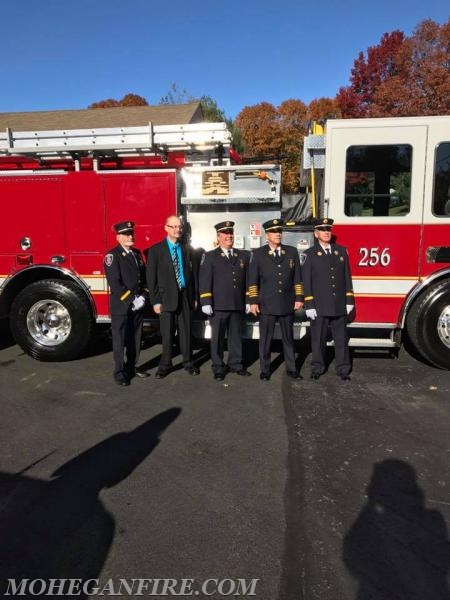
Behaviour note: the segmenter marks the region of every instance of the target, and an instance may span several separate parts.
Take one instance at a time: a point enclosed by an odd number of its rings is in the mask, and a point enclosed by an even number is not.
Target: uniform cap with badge
[[[234,224],[236,224],[232,221],[224,221],[214,225],[215,228],[217,233],[222,233],[233,234],[234,232]]]
[[[315,230],[324,231],[331,231],[334,221],[333,219],[323,217],[325,218],[318,218],[314,220],[314,228]]]
[[[133,221],[123,221],[112,226],[117,234],[128,235],[134,234],[134,230],[135,224]]]
[[[266,233],[275,233],[282,232],[283,225],[283,221],[280,219],[272,219],[263,223],[263,227]]]

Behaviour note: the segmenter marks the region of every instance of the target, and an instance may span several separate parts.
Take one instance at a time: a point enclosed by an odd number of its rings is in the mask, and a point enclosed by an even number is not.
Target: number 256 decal
[[[373,267],[379,265],[386,268],[389,264],[391,259],[389,252],[389,248],[385,248],[381,249],[377,247],[375,248],[363,248],[358,249],[361,256],[357,266],[364,267]]]

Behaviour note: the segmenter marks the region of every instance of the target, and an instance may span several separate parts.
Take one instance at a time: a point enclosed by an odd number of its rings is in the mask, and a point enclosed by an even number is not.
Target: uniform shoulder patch
[[[114,256],[113,255],[112,253],[109,253],[105,256],[104,263],[107,267],[110,267],[112,265]]]

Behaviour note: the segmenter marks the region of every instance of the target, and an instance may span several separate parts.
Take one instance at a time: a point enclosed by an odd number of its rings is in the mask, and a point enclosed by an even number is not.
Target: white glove
[[[311,308],[313,309],[306,309],[306,311],[305,312],[308,319],[313,320],[317,317],[317,312],[315,308]]]
[[[137,295],[133,300],[132,305],[132,311],[136,311],[140,310],[144,307],[145,303],[145,297],[141,295]]]
[[[346,308],[347,315],[351,313],[354,308],[354,305],[348,305],[347,303]]]
[[[246,304],[245,307],[245,314],[249,314],[250,312],[250,304]]]
[[[210,316],[214,315],[213,314],[213,309],[211,305],[204,305],[206,306],[202,306],[202,311],[205,315]]]

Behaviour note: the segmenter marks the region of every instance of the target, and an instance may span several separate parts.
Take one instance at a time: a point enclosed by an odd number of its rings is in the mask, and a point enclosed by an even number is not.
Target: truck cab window
[[[348,148],[346,158],[345,203],[345,215],[350,216],[378,217],[383,216],[404,216],[410,212],[411,191],[412,146],[404,144],[392,145],[352,146]]]
[[[433,191],[433,203],[432,207],[434,215],[448,217],[450,216],[450,142],[445,142],[438,145],[436,149],[435,156]]]

